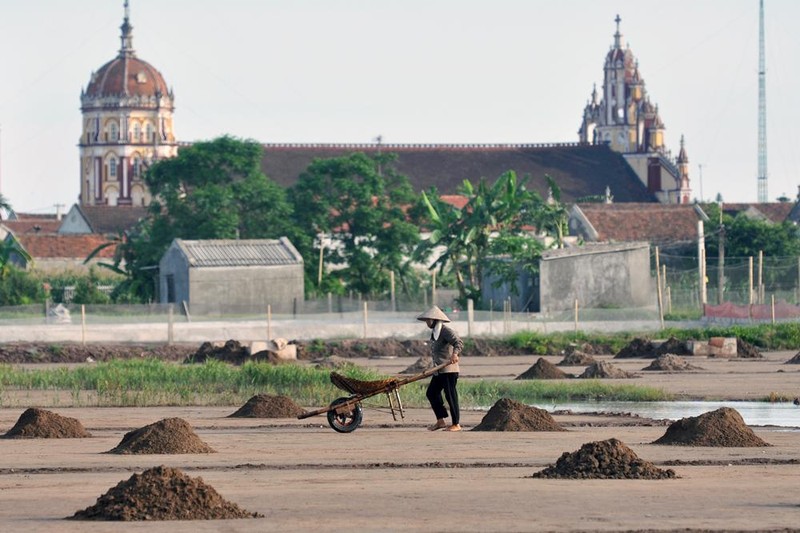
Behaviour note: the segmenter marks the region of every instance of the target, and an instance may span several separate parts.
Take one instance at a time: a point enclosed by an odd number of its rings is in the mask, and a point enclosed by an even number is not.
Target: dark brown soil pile
[[[677,355],[671,354],[664,354],[666,355],[661,355],[648,366],[643,368],[642,370],[649,371],[656,371],[679,372],[695,370],[702,370],[701,367],[688,363],[685,359]]]
[[[412,357],[417,358],[429,355],[430,349],[425,339],[367,338],[362,339],[312,340],[295,340],[291,342],[297,345],[297,358],[303,360],[313,360],[321,357],[336,356],[345,358],[398,357]],[[503,339],[487,338],[471,338],[465,339],[464,356],[486,356],[519,355],[531,354],[530,350],[518,347]],[[420,336],[425,334],[424,324],[421,324]]]
[[[202,363],[209,359],[213,359],[237,365],[241,365],[248,361],[267,362],[276,363],[281,362],[274,353],[267,351],[260,352],[250,355],[248,347],[244,346],[239,342],[235,340],[227,340],[222,347],[210,342],[204,342],[197,350],[194,354],[186,358],[184,362],[189,363]]]
[[[16,423],[3,437],[8,438],[83,438],[92,436],[77,419],[62,416],[47,410],[36,408],[30,408],[25,410]]]
[[[665,479],[677,477],[672,469],[659,469],[651,463],[641,459],[627,446],[619,440],[613,438],[605,441],[591,442],[583,445],[578,451],[570,453],[566,452],[558,459],[557,463],[533,474],[533,478],[586,479]]]
[[[679,340],[673,336],[668,339],[656,347],[653,354],[657,357],[661,355],[669,354],[680,355],[693,355],[688,348],[686,342]]]
[[[90,357],[96,361],[105,361],[123,359],[136,359],[155,358],[167,361],[181,361],[197,349],[196,344],[189,345],[131,344],[124,343],[119,344],[107,343],[100,344],[62,343],[6,343],[0,344],[0,362],[12,364],[27,363],[74,363],[85,362]]]
[[[163,466],[147,469],[140,474],[133,474],[129,479],[122,481],[99,497],[94,505],[77,512],[67,519],[84,520],[130,521],[158,520],[199,520],[253,518],[262,517],[257,513],[251,513],[226,500],[212,487],[199,478],[192,478],[176,469]]]
[[[592,356],[582,351],[574,350],[569,350],[565,355],[563,359],[556,366],[584,366],[592,364],[597,361]]]
[[[573,351],[579,351],[589,355],[610,355],[615,352],[609,344],[584,342],[578,345],[571,345],[567,347],[564,352],[566,356]]]
[[[417,361],[400,372],[400,374],[409,374],[414,375],[419,374],[433,367],[433,361],[431,356],[427,355],[419,358]]]
[[[214,453],[216,452],[199,438],[187,422],[179,418],[168,418],[133,431],[126,433],[120,443],[107,453],[126,454],[181,454]]]
[[[763,356],[760,352],[757,347],[740,338],[737,337],[737,356],[740,358],[752,358],[756,359],[763,358]]]
[[[631,342],[620,350],[614,357],[615,359],[632,358],[651,358],[655,357],[655,348],[653,344],[650,340],[639,338],[634,338]]]
[[[671,424],[664,435],[652,443],[655,444],[718,447],[762,447],[770,445],[758,437],[744,422],[740,414],[734,409],[726,407],[721,408],[695,417],[684,418]]]
[[[800,364],[800,352],[797,353],[797,354],[787,361],[786,360],[785,364]]]
[[[303,408],[299,406],[289,397],[282,395],[259,394],[249,399],[243,406],[229,416],[230,417],[269,418],[295,418],[299,415],[305,412]]]
[[[600,361],[594,363],[587,367],[583,373],[577,377],[584,379],[590,379],[594,378],[605,379],[623,379],[637,377],[634,373],[627,372],[605,361]]]
[[[564,372],[553,364],[540,357],[535,364],[523,373],[516,377],[517,380],[540,379],[560,379],[571,378],[573,376]]]
[[[475,431],[566,431],[552,417],[547,411],[520,403],[514,400],[503,398],[498,400],[483,418],[479,424],[471,430]]]

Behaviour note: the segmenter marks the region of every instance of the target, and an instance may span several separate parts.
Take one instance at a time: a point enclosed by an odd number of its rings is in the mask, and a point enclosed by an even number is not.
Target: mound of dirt
[[[574,350],[568,350],[565,354],[564,358],[556,366],[585,366],[596,362],[596,360],[590,355],[582,351]]]
[[[36,408],[29,408],[22,413],[17,422],[3,437],[8,438],[85,438],[92,436],[77,419],[62,416],[47,410]]]
[[[249,355],[247,348],[237,341],[232,339],[225,342],[223,346],[218,346],[211,342],[204,342],[193,355],[188,358],[186,362],[199,363],[205,362],[208,359],[214,359],[233,363],[237,364],[241,364]]]
[[[787,361],[786,360],[785,364],[800,364],[800,352],[797,353],[797,354]]]
[[[688,348],[685,341],[679,340],[672,335],[670,338],[663,342],[655,348],[654,353],[656,357],[667,354],[682,355],[692,355],[692,352]]]
[[[718,447],[764,447],[770,445],[757,436],[745,423],[739,413],[734,409],[726,407],[721,408],[695,417],[684,418],[671,424],[664,435],[652,443],[655,444]]]
[[[566,431],[552,417],[547,411],[506,398],[499,399],[483,418],[479,424],[471,430],[475,431]]]
[[[424,339],[370,338],[361,339],[313,340],[298,340],[292,341],[297,347],[297,358],[303,360],[313,360],[321,357],[336,356],[345,358],[396,357],[413,357],[417,358],[429,355],[431,349]],[[464,356],[484,356],[523,355],[531,352],[502,339],[486,338],[471,338],[465,339]],[[420,336],[425,332],[421,330]]]
[[[569,355],[572,351],[579,351],[589,355],[609,355],[615,353],[609,344],[603,343],[595,343],[585,342],[578,345],[569,345],[564,351],[565,355]]]
[[[760,352],[757,347],[738,337],[737,338],[737,356],[740,358],[752,358],[756,359],[763,358],[763,356]]]
[[[122,481],[99,497],[94,505],[79,511],[66,519],[83,520],[131,521],[150,520],[199,520],[253,518],[264,516],[249,512],[226,500],[212,487],[204,482],[201,477],[193,478],[176,469],[163,466],[146,469],[142,474],[133,474],[129,479]]]
[[[649,371],[658,371],[679,372],[695,370],[702,370],[701,367],[688,363],[685,359],[677,355],[671,354],[664,354],[666,355],[661,355],[648,366],[643,368],[642,370]]]
[[[295,418],[306,411],[298,405],[288,396],[280,395],[259,394],[249,399],[243,406],[229,416],[230,417],[271,418]]]
[[[623,379],[637,377],[634,373],[627,372],[605,361],[599,361],[588,366],[582,374],[577,377],[585,379],[599,378],[600,379]]]
[[[434,366],[432,358],[430,355],[426,355],[419,358],[417,361],[400,372],[400,374],[410,374],[412,375],[419,374],[425,371]]]
[[[43,342],[21,343],[1,343],[0,348],[0,362],[12,364],[29,363],[82,363],[90,359],[100,362],[123,359],[136,359],[155,358],[167,361],[181,361],[197,349],[197,345],[177,344],[173,345],[112,343],[88,343],[84,345],[80,343],[63,343]]]
[[[121,442],[107,453],[126,454],[181,454],[214,453],[216,452],[198,437],[187,422],[179,418],[168,418],[125,434]]]
[[[677,477],[672,469],[659,469],[651,463],[641,459],[627,446],[619,440],[613,438],[608,440],[586,443],[578,451],[570,453],[564,452],[555,464],[533,474],[533,478],[588,479],[665,479]]]
[[[639,338],[634,338],[631,342],[620,350],[614,357],[615,359],[632,358],[651,358],[655,357],[655,348],[653,344],[650,340]]]
[[[553,364],[540,357],[535,364],[523,373],[516,377],[517,380],[540,379],[560,379],[571,378],[573,376],[564,372]]]

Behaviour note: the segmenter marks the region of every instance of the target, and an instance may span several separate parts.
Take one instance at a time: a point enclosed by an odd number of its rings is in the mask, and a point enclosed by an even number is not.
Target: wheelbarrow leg
[[[394,391],[393,391],[396,401],[397,409],[400,413],[401,419],[404,419],[404,410],[399,392],[399,389],[394,389]]]
[[[387,391],[386,393],[389,406],[394,421],[398,420],[397,419],[396,410],[397,408],[394,401],[393,396],[395,392],[396,394],[396,390],[394,391]]]

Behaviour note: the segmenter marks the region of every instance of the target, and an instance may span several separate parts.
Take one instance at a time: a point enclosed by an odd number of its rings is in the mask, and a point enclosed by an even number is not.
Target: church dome
[[[125,17],[121,28],[121,47],[117,56],[92,73],[89,83],[81,96],[84,106],[93,107],[99,104],[103,106],[111,105],[136,106],[150,107],[156,105],[171,107],[172,95],[161,73],[149,63],[137,57],[132,44],[132,26],[129,21],[127,0],[125,6]]]
[[[85,92],[86,96],[93,98],[115,96],[148,96],[165,95],[169,93],[166,83],[161,73],[149,63],[132,56],[125,56],[121,55],[108,62],[97,71],[92,74],[90,81]]]

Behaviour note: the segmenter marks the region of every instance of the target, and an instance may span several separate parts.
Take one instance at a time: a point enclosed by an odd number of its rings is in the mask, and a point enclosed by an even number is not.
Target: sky
[[[758,0],[129,0],[136,55],[160,70],[175,96],[174,128],[179,141],[209,140],[224,135],[270,143],[372,143],[380,135],[385,143],[537,143],[574,142],[593,84],[602,84],[604,58],[612,43],[617,13],[621,18],[621,33],[637,59],[651,101],[657,104],[666,127],[666,146],[677,155],[681,135],[685,136],[694,198],[732,202],[757,202],[758,146]],[[65,212],[79,196],[80,95],[92,73],[118,54],[123,0],[0,0],[0,191],[18,212],[54,213],[60,204]],[[768,173],[768,198],[796,197],[800,180],[800,39],[793,30],[800,17],[800,0],[765,0]]]

